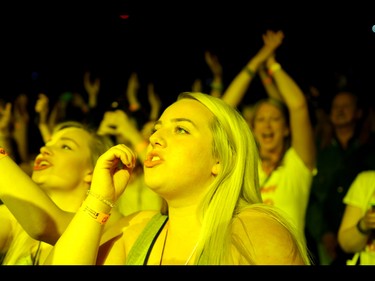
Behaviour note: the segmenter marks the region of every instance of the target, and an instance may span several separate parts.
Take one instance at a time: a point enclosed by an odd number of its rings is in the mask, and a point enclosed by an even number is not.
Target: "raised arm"
[[[38,99],[36,102],[35,107],[35,111],[39,118],[38,119],[38,127],[42,137],[43,141],[46,142],[51,138],[51,130],[48,124],[49,104],[49,100],[47,96],[43,93],[38,94]]]
[[[13,124],[14,122],[13,138],[17,144],[17,148],[20,159],[20,163],[29,163],[28,137],[29,120],[30,119],[27,107],[28,99],[27,95],[23,93],[19,94],[14,102],[13,115],[14,119]]]
[[[99,94],[101,82],[99,77],[95,77],[95,79],[91,79],[91,74],[88,70],[84,73],[83,80],[83,84],[86,91],[88,95],[88,105],[90,109],[93,109],[97,107],[98,96]]]
[[[12,121],[12,104],[11,102],[7,102],[2,105],[0,103],[0,148],[4,148],[7,151],[8,155],[15,159],[15,155],[16,151],[14,151],[14,147],[12,144],[12,139],[11,130],[10,126]]]
[[[284,35],[282,31],[278,31],[276,32],[268,30],[263,36],[263,41],[264,43],[262,47],[255,56],[251,58],[243,69],[237,74],[223,94],[222,99],[230,105],[236,107],[240,104],[249,87],[251,82],[254,78],[258,70],[261,66],[270,56],[274,54],[275,50],[281,45]]]
[[[268,96],[268,97],[282,101],[282,97],[277,87],[273,78],[269,73],[267,70],[266,65],[264,62],[259,68],[258,71],[259,76],[261,80],[263,86]]]
[[[223,81],[223,71],[222,66],[219,61],[218,57],[214,54],[207,50],[206,52],[205,50],[205,59],[206,63],[210,69],[213,76],[212,79],[210,86],[211,88],[210,95],[218,97],[221,97],[224,88]]]
[[[146,148],[149,142],[142,133],[137,127],[133,120],[131,120],[127,114],[123,110],[119,109],[118,110],[105,112],[102,120],[99,125],[98,132],[99,135],[112,135],[116,137],[116,143],[125,143],[132,147],[137,154],[142,164],[145,158],[146,154]]]
[[[47,264],[55,264],[59,265],[66,264],[85,265],[83,264],[95,265],[100,244],[101,237],[106,221],[111,210],[111,205],[107,202],[115,202],[125,189],[127,185],[136,161],[135,155],[129,148],[122,144],[113,147],[99,157],[94,171],[91,192],[96,196],[88,196],[85,200],[66,230],[58,241],[47,259]],[[121,167],[118,163],[122,163]]]
[[[162,105],[161,100],[159,96],[155,91],[155,88],[154,83],[150,82],[147,86],[147,90],[148,100],[150,105],[150,109],[149,120],[150,121],[154,122],[155,121],[159,118]]]
[[[126,96],[129,103],[129,110],[132,112],[139,110],[141,108],[141,104],[138,99],[138,91],[140,86],[139,82],[138,75],[136,72],[132,72],[128,80],[128,84],[126,90]]]
[[[32,238],[46,242],[51,244],[55,243],[67,226],[74,214],[65,212],[58,208],[55,204],[41,188],[36,184],[32,180],[9,156],[4,156],[0,151],[0,169],[1,173],[0,182],[0,198],[5,204],[25,230]]]
[[[304,94],[298,85],[276,60],[274,56],[270,56],[266,62],[268,72],[273,78],[281,96],[282,100],[286,105],[289,111],[291,132],[291,144],[303,161],[307,167],[311,170],[315,169],[316,148],[314,140],[314,131],[310,120],[308,104]]]

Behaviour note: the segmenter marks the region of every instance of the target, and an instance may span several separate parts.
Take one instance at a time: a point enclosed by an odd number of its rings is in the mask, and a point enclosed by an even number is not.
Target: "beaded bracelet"
[[[360,222],[363,220],[361,219],[357,222],[356,226],[357,230],[362,234],[365,235],[369,235],[371,233],[371,229],[365,230],[361,227]]]
[[[0,159],[4,157],[8,156],[8,155],[5,150],[5,149],[0,147]]]
[[[103,203],[112,208],[116,205],[112,202],[106,199],[100,195],[95,193],[90,190],[88,190],[87,193],[87,195],[90,195],[94,197]]]
[[[96,221],[103,225],[104,224],[107,222],[110,216],[110,214],[100,213],[95,211],[88,206],[86,204],[83,208],[82,206],[82,211],[86,213],[92,218]]]
[[[278,63],[274,63],[269,67],[268,68],[268,74],[271,76],[277,71],[281,69],[281,65]]]

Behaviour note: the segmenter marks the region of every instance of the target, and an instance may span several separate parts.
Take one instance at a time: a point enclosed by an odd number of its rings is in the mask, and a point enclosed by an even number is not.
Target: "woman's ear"
[[[221,165],[219,161],[215,162],[217,163],[212,167],[212,174],[215,176],[217,176],[221,169]]]
[[[91,171],[87,173],[84,177],[84,182],[90,185],[91,185],[93,175],[93,171]]]
[[[290,136],[290,129],[289,128],[285,128],[284,133],[284,137],[286,137]]]

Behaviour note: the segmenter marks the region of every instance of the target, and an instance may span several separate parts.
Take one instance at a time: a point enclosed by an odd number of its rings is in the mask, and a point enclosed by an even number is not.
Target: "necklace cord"
[[[164,252],[165,247],[168,234],[168,229],[167,227],[166,232],[163,245],[161,256],[160,260],[159,265],[162,265],[163,258]]]
[[[164,221],[162,225],[153,239],[151,244],[150,245],[145,258],[144,261],[144,265],[147,265],[150,254],[157,239],[160,233],[163,229],[169,218],[167,217],[165,221]]]

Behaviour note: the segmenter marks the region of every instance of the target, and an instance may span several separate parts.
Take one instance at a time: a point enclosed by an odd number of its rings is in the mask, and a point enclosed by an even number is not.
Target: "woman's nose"
[[[43,155],[47,155],[46,154],[50,155],[51,153],[50,147],[49,149],[45,144],[44,147],[43,145],[40,149],[40,153]]]
[[[149,138],[150,143],[153,147],[156,146],[163,146],[165,145],[165,141],[159,129],[158,131],[154,132]]]

